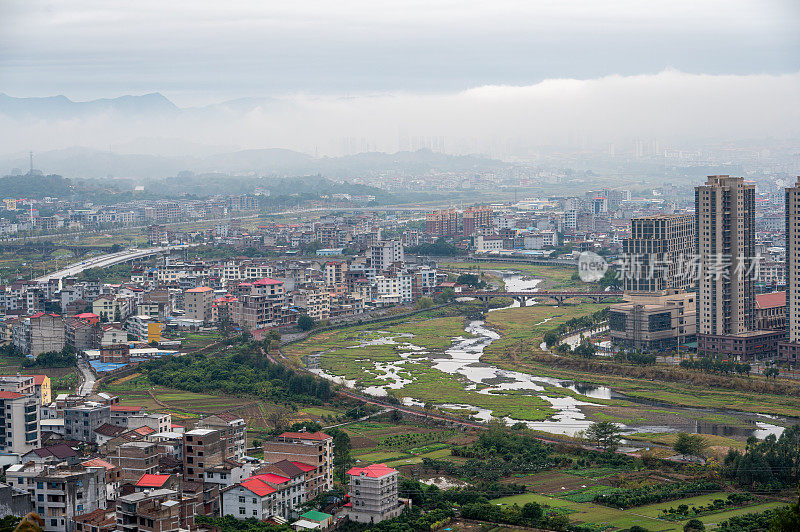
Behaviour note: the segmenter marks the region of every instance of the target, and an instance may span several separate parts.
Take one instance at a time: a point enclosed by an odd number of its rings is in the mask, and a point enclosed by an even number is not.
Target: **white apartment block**
[[[408,275],[403,274],[395,276],[387,276],[379,275],[375,276],[374,280],[376,287],[376,295],[377,303],[384,305],[407,303],[413,301],[412,288],[412,278]]]
[[[351,520],[361,523],[376,523],[396,517],[402,512],[403,506],[399,501],[398,494],[398,471],[383,464],[375,464],[365,467],[353,467],[347,473],[350,479],[349,486],[350,505],[347,509],[347,515]]]
[[[401,241],[397,240],[392,240],[388,241],[383,241],[370,247],[370,255],[372,267],[378,272],[386,270],[394,263],[398,262],[402,263],[404,260],[404,249]]]
[[[40,446],[40,430],[39,401],[35,395],[25,395],[10,391],[0,391],[0,407],[4,420],[3,426],[0,430],[0,451],[22,455]]]
[[[30,493],[36,512],[44,519],[44,532],[71,532],[73,528],[73,518],[105,506],[107,496],[106,487],[106,467],[75,467],[23,464],[10,466],[6,473],[7,482],[16,488]]]

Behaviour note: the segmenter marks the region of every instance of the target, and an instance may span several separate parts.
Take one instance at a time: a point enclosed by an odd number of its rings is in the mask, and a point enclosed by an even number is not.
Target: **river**
[[[623,433],[689,432],[743,438],[752,435],[762,439],[770,434],[781,435],[783,427],[775,423],[790,424],[788,420],[762,414],[749,414],[731,410],[690,408],[629,397],[610,388],[503,369],[480,361],[485,348],[501,336],[480,320],[467,322],[464,336],[453,338],[451,346],[442,353],[428,353],[424,348],[414,345],[412,335],[386,332],[386,336],[366,341],[351,347],[355,349],[369,345],[397,345],[401,361],[374,364],[386,384],[365,388],[363,392],[377,396],[385,396],[390,389],[400,389],[410,382],[399,374],[405,364],[427,360],[434,369],[461,377],[466,389],[477,390],[482,394],[511,390],[527,390],[550,404],[554,414],[544,421],[522,421],[511,418],[503,419],[507,424],[524,423],[530,428],[549,433],[573,435],[588,428],[596,419],[590,419],[583,408],[603,409],[605,405],[591,401],[615,399],[631,403],[631,410],[643,407],[668,409],[670,417],[651,424],[645,420],[640,423],[620,424]],[[542,280],[526,278],[518,274],[504,274],[507,291],[535,291]],[[486,421],[492,418],[492,412],[488,409],[465,404],[444,404],[438,406],[449,409],[470,411],[474,418]],[[735,418],[739,423],[731,424],[702,421],[697,418],[727,416]],[[317,374],[353,388],[354,383],[326,373],[319,369],[311,369]],[[546,387],[563,389],[565,394],[572,392],[582,397],[578,398],[569,395],[556,397],[544,393]],[[406,397],[405,404],[421,404]],[[517,301],[505,308],[520,306]]]

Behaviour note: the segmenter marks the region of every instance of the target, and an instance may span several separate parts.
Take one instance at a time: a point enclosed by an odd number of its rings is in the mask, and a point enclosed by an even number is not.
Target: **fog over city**
[[[261,2],[137,3],[136,8],[114,2],[78,1],[68,5],[43,2],[4,3],[0,23],[0,93],[0,153],[5,154],[82,147],[125,153],[200,155],[245,149],[286,148],[318,156],[425,148],[456,154],[479,153],[505,158],[529,157],[541,146],[606,147],[610,143],[628,146],[637,139],[656,139],[662,147],[684,148],[710,143],[770,138],[796,139],[800,134],[800,69],[798,27],[800,11],[794,2],[578,2],[385,2],[304,2],[264,6]],[[111,101],[76,104],[103,98]]]
[[[0,118],[1,140],[6,153],[33,147],[43,150],[80,146],[124,152],[149,152],[167,155],[185,151],[239,149],[281,147],[312,154],[339,155],[340,137],[355,137],[358,151],[396,151],[403,148],[403,135],[436,138],[434,147],[453,153],[481,152],[494,140],[510,141],[514,149],[524,151],[505,155],[525,155],[525,146],[626,143],[637,137],[655,138],[683,146],[695,142],[797,136],[800,125],[800,74],[768,75],[699,75],[667,70],[654,75],[614,76],[586,80],[553,79],[526,86],[488,85],[457,92],[436,94],[388,93],[347,97],[303,95],[233,101],[202,107],[174,108],[157,98],[147,98],[125,108],[106,106],[86,109],[60,101],[61,117],[37,111],[42,102],[27,101],[23,112]],[[159,142],[145,142],[146,138],[157,138]]]

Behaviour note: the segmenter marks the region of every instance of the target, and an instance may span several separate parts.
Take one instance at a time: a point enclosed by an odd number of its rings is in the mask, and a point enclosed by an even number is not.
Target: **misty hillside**
[[[433,170],[442,171],[486,170],[501,167],[500,161],[474,156],[455,156],[423,150],[393,154],[379,153],[365,153],[351,156],[315,158],[306,154],[284,149],[245,150],[202,157],[180,156],[163,156],[139,154],[122,154],[85,148],[71,148],[35,154],[34,166],[46,173],[56,173],[71,178],[124,177],[148,179],[173,176],[182,171],[201,173],[215,172],[241,174],[255,174],[276,177],[288,177],[315,174],[338,178],[393,171],[402,172],[422,173]],[[22,153],[12,156],[0,157],[0,174],[14,173],[14,169],[26,169],[28,165],[28,154]]]
[[[152,93],[139,96],[127,95],[115,98],[100,99],[83,102],[75,102],[64,96],[16,98],[0,92],[0,114],[15,118],[47,119],[60,118],[83,118],[99,113],[110,113],[128,116],[157,114],[162,115],[176,114],[180,111],[171,101],[159,93]]]

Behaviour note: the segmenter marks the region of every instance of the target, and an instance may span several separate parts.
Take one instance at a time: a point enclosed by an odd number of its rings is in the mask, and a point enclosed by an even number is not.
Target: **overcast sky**
[[[594,136],[609,133],[608,120],[622,120],[620,132],[629,135],[639,124],[659,135],[681,134],[702,123],[742,112],[758,132],[791,127],[777,122],[797,112],[800,64],[800,0],[439,0],[367,1],[335,0],[228,1],[0,0],[0,91],[13,96],[43,96],[63,94],[75,100],[160,92],[183,108],[243,97],[277,96],[303,108],[275,116],[248,115],[245,133],[266,135],[263,140],[248,138],[196,138],[208,132],[186,131],[193,140],[255,148],[291,136],[302,140],[284,146],[308,151],[324,141],[310,136],[304,127],[325,129],[326,144],[339,133],[396,140],[398,127],[412,134],[440,135],[462,126],[467,137],[486,128],[538,140],[546,129],[569,117],[572,130],[589,130]],[[148,131],[131,126],[127,134],[93,124],[101,141],[125,142]],[[18,131],[0,135],[0,140],[22,145],[30,141]],[[353,128],[352,112],[369,122],[371,115],[383,120]],[[81,130],[78,124],[48,132],[48,138]],[[646,111],[651,125],[628,115]],[[29,124],[30,139],[43,136]],[[46,145],[51,148],[69,142],[67,138]],[[520,113],[538,124],[520,123]],[[495,110],[510,122],[497,123]],[[740,119],[734,126],[743,130],[749,125]],[[477,100],[479,113],[469,116]],[[685,116],[692,125],[677,124]],[[713,113],[702,116],[709,104]]]
[[[303,92],[330,94],[358,94],[373,91],[444,92],[489,85],[529,85],[548,78],[594,78],[614,74],[653,74],[669,68],[689,73],[720,74],[786,73],[800,71],[800,0],[746,0],[401,0],[295,0],[289,1],[129,0],[0,0],[0,90],[15,96],[64,94],[76,100],[160,91],[181,106],[233,98]]]

